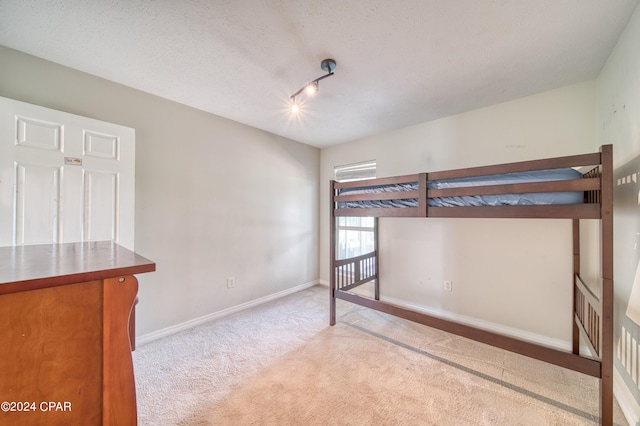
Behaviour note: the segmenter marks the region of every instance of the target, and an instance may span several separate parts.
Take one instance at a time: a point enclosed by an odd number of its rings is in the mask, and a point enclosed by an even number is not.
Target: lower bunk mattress
[[[438,197],[428,198],[428,206],[433,207],[497,206],[522,205],[581,204],[585,196],[582,190],[572,192],[558,192],[488,195]],[[428,181],[427,185],[428,189],[443,189],[476,186],[499,185],[581,179],[583,174],[571,168],[534,171],[441,180]],[[418,207],[418,198],[407,198],[405,199],[354,201],[337,202],[337,208],[383,208]],[[349,195],[414,191],[418,191],[418,182],[395,184],[340,189],[339,195]]]

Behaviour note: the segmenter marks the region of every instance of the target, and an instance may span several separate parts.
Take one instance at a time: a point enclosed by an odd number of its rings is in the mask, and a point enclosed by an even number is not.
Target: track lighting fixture
[[[292,95],[290,96],[291,102],[291,111],[295,113],[299,110],[300,107],[297,99],[303,91],[310,96],[314,95],[318,92],[319,86],[319,81],[330,76],[334,74],[333,70],[336,68],[336,61],[332,59],[324,59],[321,63],[321,69],[328,73],[312,81],[304,86]]]

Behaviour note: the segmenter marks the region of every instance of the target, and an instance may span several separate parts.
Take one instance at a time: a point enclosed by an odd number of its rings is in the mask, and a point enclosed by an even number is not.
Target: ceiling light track
[[[292,95],[290,96],[291,102],[291,108],[293,112],[297,112],[299,110],[299,106],[297,98],[303,91],[310,95],[313,95],[318,92],[319,85],[319,81],[331,76],[334,75],[334,70],[336,67],[336,61],[332,59],[324,59],[321,63],[321,69],[328,73],[313,80],[304,86]]]

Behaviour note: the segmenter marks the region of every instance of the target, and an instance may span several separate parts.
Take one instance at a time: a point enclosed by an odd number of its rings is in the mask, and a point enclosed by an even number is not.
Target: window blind
[[[370,160],[368,161],[362,162],[338,166],[334,166],[334,180],[341,182],[360,180],[374,178],[376,177],[376,160]]]

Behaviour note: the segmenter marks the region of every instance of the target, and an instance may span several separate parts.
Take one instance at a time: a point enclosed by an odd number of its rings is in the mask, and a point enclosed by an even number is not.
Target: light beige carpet
[[[139,424],[144,425],[585,425],[598,424],[598,384],[596,379],[340,301],[337,326],[328,327],[328,289],[322,285],[310,289],[140,347],[134,354],[138,395]],[[616,403],[615,424],[627,425]]]

